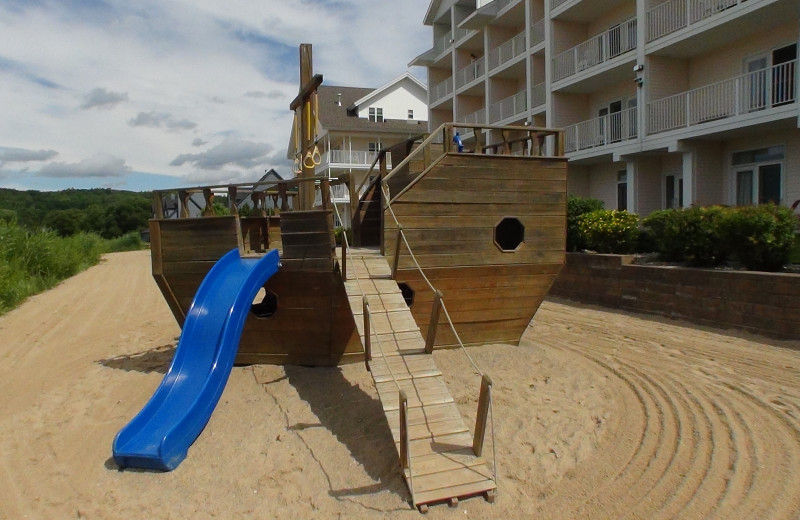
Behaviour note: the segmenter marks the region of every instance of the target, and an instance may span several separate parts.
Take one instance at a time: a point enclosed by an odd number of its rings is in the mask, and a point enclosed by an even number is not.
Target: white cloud
[[[431,45],[430,29],[421,24],[429,0],[404,0],[401,11],[393,0],[369,0],[254,2],[247,0],[141,0],[137,2],[106,0],[99,2],[0,2],[0,104],[5,122],[0,128],[0,145],[25,150],[57,150],[64,165],[81,165],[87,157],[102,155],[125,158],[124,166],[134,171],[183,177],[202,164],[221,168],[255,168],[274,166],[280,173],[288,173],[291,166],[270,157],[271,151],[285,149],[292,119],[288,104],[298,91],[298,43],[308,40],[309,28],[313,28],[315,71],[324,75],[326,84],[377,87],[405,71],[407,62]],[[211,155],[187,154],[187,133],[195,146],[219,142],[220,135],[263,146],[264,155],[226,162]]]
[[[273,150],[272,146],[266,143],[259,143],[232,138],[228,138],[205,152],[194,154],[182,154],[175,158],[170,164],[174,166],[181,166],[186,163],[190,163],[197,168],[205,170],[218,170],[229,165],[234,165],[244,168],[252,168],[265,164],[268,160],[268,154]]]
[[[41,168],[37,175],[42,177],[65,178],[98,177],[96,178],[120,177],[124,176],[130,172],[131,168],[126,165],[124,160],[110,155],[98,154],[91,158],[83,160],[77,163],[56,162],[48,164]]]
[[[170,130],[190,130],[195,128],[197,124],[186,119],[176,120],[171,114],[152,112],[141,112],[127,123],[131,126],[142,126],[154,128],[160,128],[164,127]]]
[[[0,147],[0,165],[7,162],[20,162],[43,161],[48,160],[58,155],[58,152],[54,150],[32,150],[17,148],[8,148]]]
[[[84,101],[81,105],[81,108],[86,109],[94,108],[109,109],[123,102],[128,100],[128,94],[109,91],[103,88],[95,88],[84,96]]]

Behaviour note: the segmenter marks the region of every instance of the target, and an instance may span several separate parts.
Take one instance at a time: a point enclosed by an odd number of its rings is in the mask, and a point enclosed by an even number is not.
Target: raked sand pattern
[[[212,419],[179,468],[171,473],[118,472],[109,458],[112,437],[147,401],[168,367],[179,331],[150,275],[148,251],[108,255],[101,264],[34,298],[0,320],[0,519],[337,518],[418,518],[399,473],[394,446],[370,377],[361,364],[328,369],[268,366],[236,367]],[[487,459],[497,453],[499,491],[494,505],[479,498],[431,508],[428,518],[643,518],[798,519],[800,503],[800,341],[783,342],[559,301],[546,301],[519,346],[491,345],[469,351],[495,384],[495,445],[486,444]],[[473,427],[479,380],[460,351],[436,351],[436,360],[468,426]]]

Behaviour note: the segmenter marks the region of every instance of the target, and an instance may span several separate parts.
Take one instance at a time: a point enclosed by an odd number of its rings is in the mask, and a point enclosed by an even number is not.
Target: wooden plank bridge
[[[486,412],[490,382],[486,376],[482,385],[477,424],[474,437],[465,424],[457,407],[432,356],[432,343],[428,348],[396,282],[391,277],[391,270],[386,260],[376,248],[349,248],[345,285],[350,304],[366,354],[368,367],[373,377],[398,453],[406,482],[410,490],[414,506],[425,512],[429,503],[448,501],[455,505],[460,498],[483,494],[490,502],[494,500],[496,486],[492,473],[481,455],[486,425]]]

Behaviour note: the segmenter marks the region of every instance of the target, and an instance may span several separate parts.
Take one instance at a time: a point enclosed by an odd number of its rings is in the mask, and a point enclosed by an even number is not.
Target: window
[[[381,146],[379,142],[369,142],[368,144],[368,148],[369,152],[375,153],[380,151],[381,150]]]
[[[617,210],[622,211],[627,210],[627,170],[622,170],[617,173]]]
[[[684,206],[683,199],[683,180],[681,176],[669,175],[665,177],[665,208],[668,209],[681,208]]]
[[[735,201],[737,205],[765,204],[770,203],[780,204],[782,199],[782,168],[785,155],[784,146],[775,146],[767,148],[732,153],[733,179],[735,186]]]
[[[375,122],[384,122],[383,116],[383,112],[382,108],[369,107],[369,120]]]
[[[414,113],[413,109],[409,109],[408,112],[408,118],[409,120],[413,120],[414,118]]]

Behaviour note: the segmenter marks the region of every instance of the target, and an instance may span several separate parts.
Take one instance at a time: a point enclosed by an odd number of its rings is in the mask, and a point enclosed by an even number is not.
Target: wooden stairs
[[[350,247],[345,287],[362,342],[372,358],[368,362],[397,450],[414,506],[425,512],[429,503],[444,502],[456,505],[460,498],[483,494],[490,503],[494,500],[496,485],[492,474],[483,458],[476,455],[475,447],[478,435],[474,438],[465,424],[457,407],[431,354],[426,353],[424,340],[396,282],[392,280],[389,264],[376,248]],[[485,430],[485,422],[475,429]],[[371,319],[364,320],[365,309]],[[401,390],[408,401],[402,402]]]

